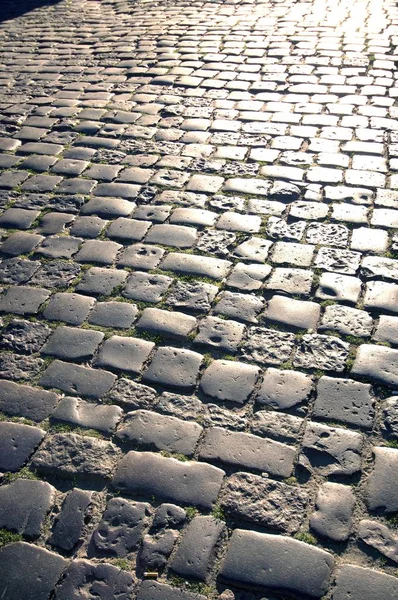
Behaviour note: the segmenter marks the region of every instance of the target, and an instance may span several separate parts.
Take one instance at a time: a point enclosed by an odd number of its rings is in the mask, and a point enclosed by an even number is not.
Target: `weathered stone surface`
[[[309,396],[313,385],[311,377],[303,373],[289,370],[280,370],[273,368],[268,368],[265,372],[256,400],[260,404],[264,404],[276,409],[283,410],[290,408],[305,401]]]
[[[195,385],[201,363],[203,359],[202,355],[193,351],[165,346],[158,348],[149,366],[143,376],[143,380],[160,385],[188,390],[192,389]]]
[[[112,498],[108,503],[104,514],[101,521],[93,534],[92,539],[93,544],[98,553],[109,555],[115,555],[119,557],[124,557],[130,552],[136,549],[141,539],[144,530],[148,523],[148,519],[150,515],[150,505],[146,503],[132,501],[120,498]]]
[[[336,305],[326,306],[319,330],[335,330],[344,335],[349,335],[359,337],[369,337],[371,333],[373,325],[373,320],[369,314],[365,311],[349,307],[336,304]]]
[[[85,514],[90,504],[93,492],[80,490],[75,488],[67,495],[63,505],[62,510],[55,523],[52,535],[49,542],[54,546],[68,552],[74,548],[81,538],[85,523]]]
[[[145,410],[139,410],[127,414],[126,418],[116,433],[116,438],[123,442],[146,447],[154,447],[159,450],[163,450],[171,452],[184,454],[190,456],[193,454],[203,428],[197,423],[179,419],[174,417],[161,415]]]
[[[65,392],[98,399],[104,395],[109,391],[116,379],[116,376],[107,371],[95,369],[67,363],[58,360],[54,360],[43,374],[39,383],[45,387],[59,389]]]
[[[349,344],[336,337],[316,334],[305,334],[302,339],[296,353],[293,363],[293,366],[306,369],[319,369],[330,370],[340,372],[344,370],[346,361],[348,357],[349,348]]]
[[[378,447],[374,447],[375,461],[374,467],[367,481],[366,492],[365,490],[367,504],[370,510],[379,510],[388,513],[392,513],[398,511],[398,481],[395,475],[398,462],[398,450],[392,448]]]
[[[61,556],[42,548],[21,542],[17,542],[0,548],[0,594],[8,600],[19,600],[23,598],[27,600],[48,600],[67,563]],[[23,577],[21,577],[21,568],[23,564]]]
[[[204,373],[201,380],[201,389],[206,395],[221,400],[225,400],[237,403],[242,404],[246,401],[252,392],[259,375],[259,368],[248,364],[231,361],[221,360],[215,360],[207,368]]]
[[[55,410],[52,414],[52,419],[72,424],[78,426],[97,429],[106,433],[111,433],[122,418],[123,412],[121,408],[117,406],[102,405],[84,401],[78,398],[70,397],[63,397],[58,404]]]
[[[194,462],[181,462],[173,458],[166,458],[152,453],[132,451],[125,455],[119,464],[113,480],[113,484],[115,488],[125,493],[134,495],[141,494],[151,497],[154,495],[160,498],[188,505],[210,508],[215,501],[219,492],[224,474],[221,469],[205,464]]]
[[[51,333],[51,329],[46,324],[38,322],[34,323],[27,321],[17,319],[13,319],[4,332],[1,338],[1,346],[6,349],[12,350],[29,354],[38,351]]]
[[[56,434],[53,436],[49,436],[33,458],[32,464],[38,471],[48,474],[53,474],[69,478],[80,476],[98,478],[109,478],[121,454],[120,450],[110,442],[74,434]]]
[[[332,427],[312,422],[307,426],[303,441],[302,451],[299,459],[299,463],[311,471],[324,475],[351,475],[361,469],[361,453],[363,442],[363,435],[345,429]]]
[[[233,432],[217,427],[212,427],[206,433],[199,451],[199,455],[202,460],[219,461],[228,464],[243,466],[252,469],[264,471],[278,476],[287,477],[291,475],[296,448],[247,433]]]
[[[277,331],[272,329],[268,329],[261,327],[251,327],[248,331],[248,339],[242,347],[242,354],[247,360],[256,362],[262,365],[273,364],[281,364],[289,359],[293,350],[295,339],[294,334]]]
[[[0,356],[0,371],[4,378],[14,380],[27,380],[36,378],[40,372],[45,362],[40,358],[38,358],[31,356],[27,356],[11,353],[2,353]]]
[[[224,489],[221,503],[227,515],[248,521],[260,526],[267,527],[285,532],[293,533],[298,530],[304,519],[309,500],[308,492],[302,488],[278,482],[262,476],[242,472],[235,474],[228,478],[227,483]]]
[[[115,566],[105,563],[94,564],[86,560],[75,560],[68,567],[64,574],[64,578],[56,590],[55,597],[56,600],[80,600],[86,596],[86,598],[99,597],[103,600],[107,600],[113,598],[118,598],[118,600],[130,600],[134,587],[134,581],[131,574]]]
[[[100,349],[96,359],[95,364],[101,367],[109,368],[124,371],[131,373],[140,373],[144,365],[155,346],[154,342],[151,342],[137,338],[114,335],[106,340]]]
[[[240,587],[259,587],[308,596],[312,598],[320,598],[326,592],[331,574],[333,563],[332,555],[320,549],[290,538],[236,529],[233,534],[225,557],[222,563],[220,573],[222,578]]]
[[[260,410],[254,414],[253,419],[251,422],[251,431],[255,434],[266,437],[270,437],[280,441],[294,443],[297,439],[304,425],[303,419],[290,415],[268,410]]]
[[[386,600],[386,598],[394,598],[398,592],[398,580],[397,578],[375,570],[352,565],[343,565],[338,571],[336,575],[336,585],[333,591],[332,600],[362,600],[365,598],[368,600]]]
[[[117,404],[121,404],[123,408],[131,409],[148,408],[152,408],[157,400],[157,392],[152,388],[136,382],[136,381],[124,378],[119,378],[115,386],[107,395],[107,400]]]
[[[383,433],[385,434],[387,438],[398,439],[398,398],[394,396],[386,399],[383,404],[382,421],[381,425]]]
[[[50,509],[55,497],[55,488],[45,482],[26,479],[18,479],[13,482],[0,488],[0,528],[5,528],[9,530],[23,535],[27,538],[34,539],[40,536],[42,526],[45,518]]]
[[[28,460],[45,435],[45,431],[37,427],[33,427],[26,425],[14,423],[0,422],[0,471],[18,471]]]
[[[316,499],[315,509],[310,518],[310,523],[311,529],[315,531],[317,535],[329,538],[335,541],[344,541],[349,537],[353,523],[353,510],[355,502],[355,496],[351,488],[337,483],[327,482],[322,485],[318,491]]]
[[[363,542],[379,551],[382,554],[396,563],[398,563],[398,536],[393,533],[387,526],[380,522],[368,520],[364,520],[360,521],[358,531],[358,536]]]
[[[12,416],[21,416],[39,422],[48,417],[54,409],[59,398],[55,393],[45,391],[41,389],[15,383],[3,380],[0,380],[0,411]]]
[[[314,415],[320,418],[339,421],[368,428],[372,427],[374,416],[374,401],[371,395],[371,386],[366,384],[347,379],[333,378],[324,376],[319,379],[317,387],[317,395],[314,406]]]
[[[198,516],[191,521],[185,531],[171,564],[171,569],[179,575],[183,577],[191,577],[199,580],[204,581],[214,559],[215,548],[221,535],[225,531],[225,526],[223,522],[211,516]]]
[[[167,585],[152,581],[144,581],[142,584],[138,593],[137,600],[170,600],[171,598],[174,600],[206,600],[206,596]]]
[[[208,277],[212,279],[221,279],[226,276],[231,265],[230,261],[206,257],[177,253],[170,253],[162,263],[161,268],[165,270],[169,270],[178,273],[196,276]]]
[[[398,383],[398,350],[383,346],[367,344],[368,345],[361,345],[358,349],[355,361],[351,371],[354,375],[362,375],[388,386],[396,386]]]

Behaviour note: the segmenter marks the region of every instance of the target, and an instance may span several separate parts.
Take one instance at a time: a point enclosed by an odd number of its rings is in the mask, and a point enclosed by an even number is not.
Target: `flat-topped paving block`
[[[0,593],[9,600],[20,600],[23,596],[24,600],[47,600],[53,591],[63,571],[67,565],[67,561],[60,556],[43,548],[22,542],[17,542],[0,548]],[[21,577],[21,568],[23,564],[23,577]]]
[[[114,430],[124,414],[120,407],[113,405],[96,404],[82,400],[79,398],[64,396],[60,401],[50,417],[54,420],[72,424],[76,426],[95,429],[109,434]]]
[[[326,307],[319,326],[319,330],[334,330],[343,335],[349,335],[357,337],[370,337],[373,327],[373,319],[367,311],[357,309],[338,304],[334,304]]]
[[[116,438],[122,442],[135,446],[152,447],[174,453],[183,454],[189,456],[193,454],[200,436],[203,430],[201,426],[196,422],[179,419],[175,417],[157,414],[157,413],[145,410],[139,410],[128,413],[116,432]]]
[[[0,380],[0,411],[11,416],[25,417],[34,421],[39,422],[47,418],[53,411],[60,397],[55,393],[46,391],[41,389],[4,380]]]
[[[5,422],[0,422],[0,471],[18,471],[28,460],[42,440],[45,435],[45,431],[39,428],[21,424]]]
[[[55,600],[78,600],[80,596],[89,598],[94,593],[98,596],[97,589],[103,598],[116,598],[119,600],[131,600],[135,582],[131,573],[105,562],[101,563],[93,563],[86,560],[74,560],[64,572],[62,582],[57,586],[54,597]]]
[[[328,538],[334,541],[344,541],[348,539],[353,525],[353,511],[356,500],[352,488],[338,483],[326,482],[319,488],[316,499],[315,510],[311,515],[310,520],[310,527],[319,536]]]
[[[110,336],[101,347],[95,361],[95,365],[133,373],[140,373],[155,346],[154,342],[151,342],[137,338],[118,336]]]
[[[204,394],[216,399],[229,401],[242,404],[247,400],[253,391],[260,372],[258,367],[244,363],[225,360],[215,360],[208,366],[204,372],[200,383],[200,387]]]
[[[111,388],[116,380],[116,376],[107,371],[71,364],[58,360],[54,360],[44,372],[40,380],[40,384],[44,387],[60,389],[65,392],[80,395],[86,397],[98,399],[105,395]]]
[[[224,315],[228,317],[251,323],[257,324],[258,320],[257,317],[264,307],[265,303],[262,298],[252,295],[234,292],[224,291],[220,296],[213,310],[214,313]]]
[[[110,218],[111,217],[128,216],[133,212],[136,207],[135,203],[125,199],[117,197],[115,198],[111,198],[93,197],[82,207],[81,212],[82,215],[97,215],[100,217]]]
[[[41,305],[50,297],[51,293],[49,290],[41,288],[36,288],[28,286],[22,287],[10,287],[0,299],[0,312],[4,312],[22,315],[28,314],[37,314]]]
[[[295,416],[271,410],[259,410],[254,414],[250,428],[252,433],[265,437],[269,437],[283,442],[295,444],[304,426],[304,422],[302,418]]]
[[[92,542],[95,548],[100,555],[106,555],[124,557],[130,552],[137,549],[144,531],[148,527],[151,510],[150,504],[141,502],[136,502],[120,498],[111,498],[108,503],[102,519],[93,533]]]
[[[307,425],[302,444],[302,449],[299,459],[299,463],[307,469],[323,476],[332,475],[351,475],[357,472],[361,469],[361,453],[363,445],[363,435],[346,429],[326,426],[318,423],[312,422]]]
[[[161,224],[154,224],[145,237],[145,242],[180,248],[190,248],[195,244],[197,237],[197,230],[194,228],[181,225]]]
[[[104,337],[103,333],[99,331],[81,329],[73,327],[61,326],[56,329],[49,338],[41,350],[41,354],[55,356],[61,359],[72,360],[86,360],[91,359]]]
[[[68,493],[65,499],[60,513],[55,522],[50,540],[51,545],[67,552],[71,551],[81,539],[85,523],[85,519],[87,510],[90,505],[92,497],[92,492],[75,488]]]
[[[309,495],[307,490],[300,487],[275,481],[267,477],[243,472],[238,472],[229,477],[224,488],[220,502],[226,514],[231,517],[240,519],[256,525],[290,533],[297,531],[303,522],[309,502]]]
[[[396,476],[396,472],[398,461],[398,450],[394,448],[378,447],[374,447],[375,462],[374,467],[367,481],[365,492],[365,496],[367,505],[370,510],[375,510],[382,511],[386,513],[395,513],[398,509],[398,482]]]
[[[0,217],[0,227],[6,227],[20,229],[29,229],[32,224],[38,216],[40,214],[39,211],[23,209],[19,208],[8,208]]]
[[[43,315],[46,319],[65,322],[72,325],[81,325],[86,319],[91,310],[94,306],[96,302],[94,298],[88,297],[78,294],[72,293],[60,292],[53,295],[44,310]]]
[[[317,396],[315,401],[313,413],[315,417],[328,420],[336,420],[347,424],[360,426],[370,429],[372,426],[375,414],[374,407],[374,400],[371,394],[371,388],[370,384],[360,383],[349,379],[333,378],[324,376],[319,379],[317,387]]]
[[[245,332],[245,326],[235,321],[220,319],[215,317],[209,316],[199,322],[199,331],[194,341],[195,344],[201,344],[210,346],[232,352],[236,352]]]
[[[157,348],[156,352],[143,376],[143,380],[149,382],[159,385],[187,390],[191,389],[195,386],[196,381],[203,358],[201,354],[186,349],[169,347],[164,346]]]
[[[98,302],[88,317],[88,323],[95,325],[112,328],[130,329],[138,314],[138,307],[134,304],[127,302],[110,301],[108,302]]]
[[[227,280],[228,287],[246,291],[253,291],[258,290],[263,287],[263,283],[270,273],[272,269],[270,265],[260,264],[259,263],[247,264],[240,262],[234,266]]]
[[[366,519],[360,521],[358,531],[358,537],[367,545],[373,548],[397,564],[398,561],[398,537],[395,532],[379,521],[374,521]]]
[[[332,600],[368,600],[385,600],[388,598],[394,598],[398,593],[398,578],[370,568],[365,568],[355,565],[343,564],[337,572],[336,577],[336,581],[332,596]]]
[[[138,241],[142,240],[152,223],[146,221],[120,217],[112,222],[106,231],[106,235],[110,238],[122,241]]]
[[[223,190],[226,192],[236,192],[240,193],[257,195],[262,196],[268,196],[271,186],[271,182],[266,180],[261,179],[257,180],[256,179],[238,178],[233,178],[226,181]]]
[[[0,528],[4,528],[22,535],[30,539],[35,539],[40,536],[43,523],[55,499],[55,488],[46,482],[20,478],[7,485],[0,487]]]
[[[190,577],[197,580],[204,581],[215,558],[215,552],[218,541],[226,528],[224,523],[220,520],[216,519],[212,516],[198,516],[193,518],[185,530],[181,541],[175,554],[170,566],[173,571],[182,577]]]
[[[366,344],[359,346],[353,366],[351,370],[352,374],[362,376],[391,387],[397,386],[398,382],[398,350],[379,345]]]
[[[76,261],[81,263],[112,264],[115,260],[118,253],[122,248],[122,245],[112,241],[94,240],[87,240],[83,242],[80,250],[74,257]]]
[[[232,432],[219,427],[211,427],[206,433],[199,450],[199,456],[201,460],[219,462],[267,472],[271,474],[283,477],[289,477],[293,469],[293,463],[296,452],[295,447],[287,445],[247,433],[239,432]]]
[[[128,278],[124,289],[122,295],[127,298],[146,302],[155,303],[160,301],[171,285],[173,280],[171,278],[164,275],[156,274],[150,274],[143,272],[137,271],[130,274]]]
[[[221,564],[220,574],[223,579],[239,587],[249,587],[262,588],[314,598],[320,598],[327,590],[333,566],[333,556],[327,552],[318,548],[287,537],[235,529],[230,540],[225,558]]]
[[[377,328],[373,336],[374,339],[378,341],[383,341],[398,345],[398,317],[389,316],[385,315],[381,315],[378,322]]]
[[[165,253],[164,248],[155,247],[148,244],[134,244],[124,249],[120,254],[117,262],[119,266],[131,267],[136,269],[149,270],[156,268],[159,264]]]
[[[225,472],[220,469],[207,464],[190,461],[182,462],[173,458],[166,458],[154,453],[132,451],[123,457],[119,464],[113,479],[113,486],[124,494],[152,496],[178,503],[210,509],[217,499]]]
[[[146,580],[142,583],[137,596],[137,600],[170,600],[171,598],[174,600],[206,600],[206,596],[199,594],[198,593],[180,589],[174,586],[171,586],[153,581]]]
[[[267,280],[264,287],[269,290],[273,290],[277,292],[284,292],[290,294],[297,294],[308,295],[310,291],[314,275],[313,271],[305,269],[291,268],[278,268],[275,269]]]
[[[121,451],[111,442],[91,437],[72,434],[56,434],[47,438],[34,456],[32,462],[33,467],[42,473],[68,478],[73,478],[77,476],[99,479],[109,479],[118,461],[121,457]]]
[[[256,397],[256,402],[262,405],[266,405],[278,410],[284,410],[295,406],[307,400],[311,392],[313,385],[312,378],[308,375],[298,371],[286,370],[282,370],[270,367],[265,371],[261,386]]]
[[[320,305],[314,302],[296,300],[289,297],[274,295],[269,301],[266,309],[263,314],[266,319],[271,321],[293,326],[302,329],[310,329],[315,328],[320,316]]]
[[[84,274],[82,279],[76,287],[76,291],[94,295],[102,295],[109,296],[113,293],[115,289],[121,287],[128,275],[128,272],[123,270],[118,269],[95,267],[90,267]]]
[[[221,279],[226,276],[232,263],[229,261],[208,257],[179,253],[169,253],[160,265],[163,270],[169,270],[174,272],[193,276],[204,277],[208,277],[212,279]]]
[[[124,199],[129,199],[136,198],[140,190],[141,186],[133,184],[127,183],[101,183],[97,185],[95,192],[96,196],[111,197],[116,197]]]
[[[154,308],[145,308],[141,316],[136,325],[137,329],[142,330],[151,331],[157,334],[169,337],[182,338],[187,336],[196,328],[197,322],[195,318],[180,312],[163,310]]]

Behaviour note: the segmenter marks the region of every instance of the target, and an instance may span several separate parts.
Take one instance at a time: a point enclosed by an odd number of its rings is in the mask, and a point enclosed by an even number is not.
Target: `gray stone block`
[[[21,424],[5,422],[0,422],[0,471],[18,471],[28,460],[45,435],[45,431],[39,428]]]
[[[332,600],[366,600],[385,600],[395,598],[398,594],[398,579],[384,573],[368,568],[364,568],[354,565],[343,565],[338,571],[336,577],[336,584],[333,591]]]
[[[374,447],[375,461],[374,468],[368,479],[365,494],[367,504],[370,510],[382,510],[387,513],[393,513],[398,511],[398,480],[396,476],[398,465],[398,450],[393,448]]]
[[[45,482],[20,478],[9,484],[0,487],[0,528],[4,528],[19,533],[27,538],[34,539],[39,537],[44,520],[51,507],[54,500],[56,491],[54,487]]]
[[[310,518],[310,523],[311,529],[315,531],[317,535],[329,538],[335,541],[344,541],[349,538],[353,522],[353,511],[355,503],[355,496],[351,488],[337,483],[327,482],[322,485],[318,491],[314,512]]]

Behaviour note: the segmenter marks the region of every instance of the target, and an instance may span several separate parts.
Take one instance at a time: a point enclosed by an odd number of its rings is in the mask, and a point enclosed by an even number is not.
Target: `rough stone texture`
[[[225,526],[223,522],[211,516],[200,516],[194,518],[189,524],[184,533],[175,555],[171,563],[171,569],[180,576],[204,581],[214,559],[214,551],[221,534],[225,531]]]
[[[354,375],[362,375],[388,386],[396,386],[398,383],[398,350],[392,349],[387,347],[376,345],[361,345],[358,349],[355,361],[351,371]]]
[[[150,497],[155,496],[187,505],[191,504],[199,507],[210,508],[215,501],[219,492],[224,474],[221,469],[205,464],[194,462],[181,462],[173,458],[165,458],[152,453],[131,451],[120,462],[112,482],[116,489],[128,494],[143,494]]]
[[[294,334],[276,331],[276,330],[259,327],[251,327],[248,332],[248,339],[244,344],[242,348],[242,354],[247,360],[254,361],[262,365],[273,364],[280,364],[290,359],[294,344],[295,339]]]
[[[384,434],[387,438],[398,439],[398,398],[394,397],[391,397],[386,399],[383,405],[382,419],[383,418],[381,426]]]
[[[108,503],[102,519],[94,533],[92,539],[93,544],[97,552],[110,556],[115,555],[119,557],[124,557],[130,552],[136,549],[141,539],[142,534],[148,522],[148,518],[150,514],[150,505],[146,503],[135,502],[119,498],[113,498]]]
[[[349,537],[353,523],[353,510],[355,502],[355,496],[351,488],[337,483],[326,482],[320,487],[316,498],[315,509],[310,518],[310,524],[311,528],[317,535],[326,537],[335,541],[345,541]]]
[[[220,571],[222,578],[238,586],[266,587],[284,592],[291,592],[297,595],[305,595],[315,598],[320,598],[327,589],[333,564],[332,555],[322,550],[291,538],[236,529],[232,536],[226,556],[222,563]]]
[[[282,410],[290,408],[305,401],[308,397],[311,391],[313,385],[311,377],[303,373],[289,370],[280,370],[273,368],[268,368],[265,372],[256,400],[260,404],[264,404],[276,409]]]
[[[27,600],[48,599],[68,562],[60,556],[43,548],[20,542],[1,547],[0,552],[0,594],[8,600],[20,600],[22,597]],[[25,574],[21,577],[21,565]]]
[[[258,368],[248,364],[222,360],[214,360],[205,371],[201,380],[201,388],[204,393],[209,396],[221,400],[225,400],[237,403],[242,404],[246,401],[254,389],[255,384],[259,374]]]
[[[293,533],[298,530],[302,523],[309,499],[307,491],[299,487],[275,481],[262,476],[241,472],[229,477],[223,492],[221,503],[227,515],[247,521],[263,527],[269,527],[284,532]]]
[[[333,378],[324,376],[318,381],[317,390],[317,395],[314,406],[314,415],[318,418],[322,418],[328,420],[337,420],[346,423],[368,428],[372,427],[374,416],[374,401],[371,395],[371,385],[358,382],[347,379]]]
[[[51,544],[65,551],[70,552],[81,539],[85,523],[85,514],[91,502],[92,494],[90,491],[84,491],[75,488],[67,495],[63,505],[62,510],[55,524],[50,540]]]
[[[395,476],[398,458],[398,450],[392,448],[374,447],[375,462],[374,467],[367,481],[366,490],[366,499],[368,507],[372,510],[380,510],[388,513],[392,513],[398,511],[398,482]]]
[[[11,483],[0,487],[0,528],[4,528],[17,533],[22,534],[27,538],[34,539],[39,537],[44,520],[51,507],[55,498],[55,488],[49,484],[45,482],[26,479],[18,479]]]
[[[386,526],[380,522],[368,520],[363,520],[359,522],[358,537],[366,544],[374,548],[388,558],[398,564],[398,536]]]
[[[205,600],[207,597],[200,594],[179,589],[179,588],[156,582],[148,581],[144,581],[140,588],[137,598],[137,600],[167,600],[171,598],[174,600]]]
[[[110,564],[105,563],[95,564],[85,560],[75,560],[68,566],[61,584],[57,587],[55,595],[56,600],[81,600],[85,596],[88,598],[97,596],[103,600],[107,600],[113,598],[118,598],[118,600],[130,600],[134,585],[134,579],[130,573]]]
[[[58,404],[55,410],[52,414],[52,419],[72,424],[78,426],[96,429],[106,433],[111,433],[122,418],[123,412],[121,408],[117,406],[109,406],[87,402],[78,398],[68,397],[63,397]]]
[[[346,361],[348,357],[349,344],[335,337],[316,334],[307,334],[304,335],[298,348],[293,362],[294,366],[306,369],[322,369],[340,372],[344,370]]]
[[[57,434],[47,438],[39,450],[34,456],[32,461],[33,467],[46,474],[57,474],[71,479],[77,475],[85,477],[102,478],[110,478],[117,461],[120,457],[120,452],[116,446],[106,441],[74,434]]]

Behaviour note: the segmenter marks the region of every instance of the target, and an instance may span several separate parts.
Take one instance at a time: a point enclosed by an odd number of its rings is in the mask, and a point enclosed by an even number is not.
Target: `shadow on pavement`
[[[0,0],[0,23],[18,17],[35,9],[46,6],[52,6],[58,4],[60,0]]]

